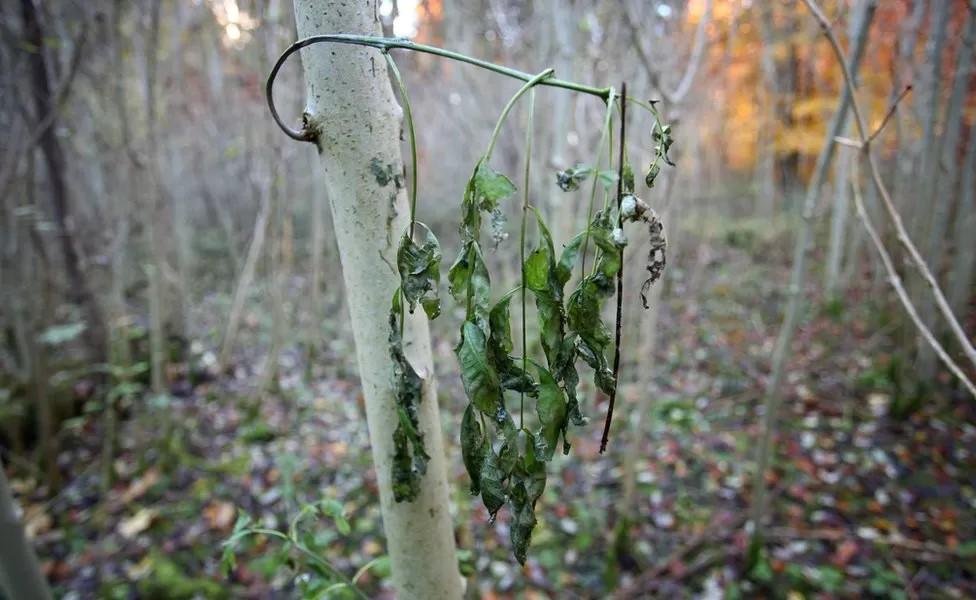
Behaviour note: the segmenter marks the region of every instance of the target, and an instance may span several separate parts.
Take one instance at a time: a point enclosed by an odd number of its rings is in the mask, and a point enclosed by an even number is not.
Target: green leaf
[[[490,278],[479,245],[476,241],[468,241],[463,244],[462,250],[449,272],[450,290],[456,301],[465,303],[467,307],[467,319],[475,322],[485,335],[489,334],[487,321],[490,298]]]
[[[623,169],[623,178],[622,187],[624,193],[633,193],[635,188],[635,177],[630,164],[625,162]]]
[[[599,181],[602,186],[605,190],[610,191],[616,184],[619,177],[617,172],[612,169],[607,169],[609,170],[600,171],[598,175]]]
[[[487,455],[491,450],[488,437],[484,431],[473,405],[469,404],[465,410],[461,426],[461,445],[463,462],[471,479],[470,491],[474,495],[480,494],[480,484],[481,470]]]
[[[580,250],[585,236],[581,233],[573,237],[570,242],[564,246],[562,253],[555,269],[556,282],[562,287],[568,282],[572,275],[572,271],[578,259]]]
[[[547,461],[551,460],[557,446],[559,436],[564,433],[567,427],[567,402],[563,392],[550,372],[540,366],[536,365],[539,382],[539,390],[536,408],[541,426],[539,433],[543,460]]]
[[[481,160],[476,167],[474,175],[474,199],[481,210],[486,211],[493,211],[500,202],[512,196],[516,192],[516,187],[508,177],[493,170],[488,164]]]
[[[524,283],[528,289],[535,291],[545,291],[548,285],[549,267],[551,259],[547,249],[542,245],[531,252],[525,263],[525,276]]]
[[[536,391],[536,384],[520,365],[516,363],[510,354],[513,348],[510,323],[510,302],[514,294],[519,288],[515,288],[498,301],[489,313],[490,335],[488,341],[488,347],[489,357],[499,376],[501,388],[505,389],[522,392],[534,395]]]
[[[455,351],[460,365],[462,382],[467,396],[474,406],[484,413],[494,418],[502,408],[501,401],[501,390],[498,375],[492,365],[488,362],[488,358],[485,334],[476,324],[466,320],[462,327],[462,339]]]
[[[397,255],[397,264],[401,280],[401,290],[410,312],[413,312],[418,302],[422,304],[429,318],[434,319],[440,314],[440,301],[438,295],[438,286],[440,278],[440,264],[442,256],[438,240],[427,226],[417,221],[415,225],[422,227],[426,233],[423,245],[418,245],[407,233],[402,237]]]
[[[512,520],[510,524],[510,538],[515,556],[520,564],[524,564],[533,531],[537,522],[534,511],[536,502],[543,492],[546,484],[545,463],[537,459],[535,452],[536,442],[530,433],[523,431],[525,452],[513,478],[510,497],[512,505]]]

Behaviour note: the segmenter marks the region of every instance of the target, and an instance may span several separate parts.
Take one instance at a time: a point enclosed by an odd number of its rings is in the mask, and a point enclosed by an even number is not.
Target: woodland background
[[[462,398],[454,354],[457,314],[432,323],[461,560],[472,597],[971,597],[976,595],[976,415],[972,397],[939,360],[908,317],[853,205],[862,200],[919,315],[971,380],[976,373],[908,257],[855,148],[827,134],[843,90],[843,76],[819,25],[800,1],[400,0],[378,6],[388,32],[535,73],[551,65],[558,76],[595,85],[620,85],[657,105],[675,131],[675,163],[643,197],[663,217],[669,241],[668,268],[644,311],[633,288],[626,295],[619,410],[609,452],[596,452],[606,403],[586,381],[582,392],[592,425],[577,432],[574,455],[561,459],[537,510],[541,522],[525,569],[510,559],[505,517],[490,525],[480,501],[470,498],[457,444]],[[259,537],[242,546],[231,574],[221,573],[222,544],[243,510],[269,528],[284,527],[303,504],[329,498],[344,516],[307,523],[316,548],[348,576],[369,564],[359,583],[369,597],[386,597],[382,537],[347,310],[325,192],[314,176],[315,149],[284,137],[271,120],[264,97],[265,77],[278,54],[296,38],[291,4],[280,0],[15,1],[0,5],[0,447],[7,484],[47,578],[59,598],[295,597],[303,584],[272,540]],[[830,0],[822,5],[847,50],[862,44],[858,98],[868,121],[880,170],[910,236],[941,286],[970,343],[976,330],[976,74],[976,6],[965,0]],[[395,55],[410,92],[418,134],[422,214],[447,249],[457,246],[456,219],[464,184],[500,109],[518,84],[463,65],[405,53]],[[593,160],[604,109],[598,100],[551,89],[538,90],[531,194],[562,242],[585,219],[585,194],[562,192],[554,172]],[[765,543],[758,557],[748,557],[745,521],[756,492],[757,448],[771,396],[782,405],[774,426]],[[771,385],[778,335],[790,297],[793,247],[807,223],[810,228],[809,268],[800,282],[796,335],[782,351],[782,385]],[[298,122],[304,90],[297,59],[279,75],[275,98],[287,121]],[[504,131],[494,158],[499,171],[521,173],[523,119],[514,119]],[[517,276],[517,246],[501,243],[490,263]],[[841,138],[858,139],[850,117],[839,124]],[[627,126],[648,132],[651,121],[638,114]],[[833,144],[833,159],[816,169],[824,144]],[[625,279],[639,282],[643,267],[637,259]]]

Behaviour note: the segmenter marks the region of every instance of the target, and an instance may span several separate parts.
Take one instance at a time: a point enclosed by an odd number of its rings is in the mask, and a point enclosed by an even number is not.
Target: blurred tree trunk
[[[956,254],[950,277],[950,304],[955,314],[960,315],[966,314],[966,307],[973,294],[974,267],[976,269],[976,254],[973,250],[973,233],[976,229],[976,125],[969,128],[969,141],[963,168],[963,175],[960,188],[960,197],[956,215],[953,237],[954,250]]]
[[[574,2],[570,0],[551,0],[550,9],[554,57],[553,66],[558,77],[574,80],[574,41],[577,25],[574,13]],[[552,97],[551,123],[552,138],[548,160],[549,171],[564,169],[574,166],[567,153],[567,136],[571,127],[570,112],[573,96],[558,89]],[[549,184],[549,222],[554,225],[553,229],[557,240],[568,240],[572,236],[575,223],[575,213],[565,194],[558,187]]]
[[[156,136],[156,102],[155,98],[158,43],[161,7],[159,2],[151,2],[149,8],[149,21],[144,59],[145,63],[144,77],[148,164],[148,177],[143,215],[150,256],[150,262],[144,270],[148,280],[150,327],[150,371],[152,392],[157,395],[165,393],[165,381],[164,298],[164,288],[162,280],[166,264],[165,251],[161,234],[159,193],[161,181],[158,165],[158,146]]]
[[[52,597],[33,548],[26,535],[8,483],[2,462],[0,462],[0,540],[4,540],[0,545],[0,591],[7,597],[13,600],[46,600]]]
[[[105,354],[106,329],[103,314],[85,276],[71,228],[69,191],[66,180],[67,163],[63,149],[56,133],[58,127],[57,108],[50,86],[50,69],[46,55],[45,33],[40,19],[41,15],[34,0],[21,0],[21,5],[26,41],[32,48],[29,61],[32,93],[35,104],[36,119],[38,123],[46,122],[39,140],[39,145],[43,155],[50,185],[50,200],[58,230],[60,247],[70,289],[68,297],[80,306],[86,318],[85,340],[95,363],[101,361]]]
[[[807,188],[802,209],[802,220],[794,248],[793,264],[786,309],[772,359],[772,370],[765,397],[761,440],[757,448],[757,462],[754,480],[751,517],[753,528],[752,547],[757,549],[763,538],[762,524],[766,506],[766,471],[771,458],[773,438],[777,427],[777,418],[782,399],[782,384],[786,370],[786,364],[791,352],[791,343],[803,309],[803,290],[806,278],[808,248],[811,242],[814,216],[818,197],[827,175],[827,171],[835,148],[835,137],[839,135],[849,109],[851,98],[849,91],[845,86],[839,107],[828,127],[826,139],[817,159],[816,167]],[[877,5],[877,0],[861,0],[850,17],[857,23],[848,61],[848,69],[856,76],[866,45],[871,24]]]
[[[383,58],[372,49],[319,45],[306,49],[302,57],[306,84],[307,119],[315,131],[321,162],[318,175],[326,182],[347,292],[373,458],[377,476],[381,508],[394,585],[401,600],[459,599],[462,593],[448,499],[449,490],[427,322],[420,310],[407,319],[404,349],[411,363],[425,379],[423,401],[419,407],[419,422],[430,458],[419,496],[412,502],[394,502],[390,467],[394,451],[392,436],[398,422],[392,386],[393,367],[388,348],[390,300],[400,280],[394,268],[397,241],[409,222],[405,191],[386,179],[379,180],[369,167],[371,162],[387,165],[397,174],[403,171],[400,143],[402,109],[395,102]],[[332,0],[295,0],[295,15],[299,37],[334,32],[352,32],[376,36],[380,30],[375,0],[353,4]]]
[[[311,366],[321,347],[321,339],[317,334],[321,329],[323,322],[322,287],[324,243],[325,232],[324,209],[328,201],[321,178],[313,177],[312,186],[312,192],[309,196],[311,203],[312,233],[310,243],[310,264],[311,272],[310,277],[309,310],[311,315],[312,327],[308,329],[310,334],[307,340],[307,368]],[[314,172],[316,165],[317,159],[309,152],[310,172]]]
[[[233,349],[248,293],[254,278],[258,261],[261,255],[271,213],[273,209],[271,173],[269,172],[265,181],[260,187],[260,208],[256,218],[250,244],[245,259],[232,299],[230,310],[218,360],[218,371],[223,372],[227,369]]]
[[[944,256],[945,243],[953,200],[956,196],[957,175],[960,157],[965,151],[960,152],[960,135],[963,125],[963,111],[965,107],[973,60],[973,47],[976,42],[976,19],[973,15],[974,10],[970,10],[964,36],[959,47],[954,82],[942,128],[942,134],[933,151],[937,156],[933,157],[935,163],[932,169],[932,185],[923,189],[935,192],[924,257],[938,279]],[[918,343],[919,371],[922,378],[928,379],[934,376],[937,363],[935,353],[921,336]],[[934,327],[935,309],[932,294],[922,293],[919,311],[921,316],[936,334],[946,330],[944,323]]]
[[[825,301],[834,301],[840,291],[838,288],[844,248],[848,230],[847,223],[850,212],[849,197],[850,187],[848,183],[851,161],[851,156],[855,149],[843,148],[838,151],[838,157],[834,167],[835,178],[829,235],[826,258],[824,286],[825,286]],[[846,115],[841,126],[841,134],[849,138],[852,131],[850,117]],[[854,39],[857,33],[856,28],[859,24],[852,18],[848,28],[850,39]]]

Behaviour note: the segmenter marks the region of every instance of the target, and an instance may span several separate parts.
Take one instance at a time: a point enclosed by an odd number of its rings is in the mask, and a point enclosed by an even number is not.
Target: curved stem
[[[553,75],[554,69],[550,68],[543,71],[526,82],[510,99],[503,109],[498,119],[491,135],[487,149],[484,156],[484,164],[489,162],[502,126],[506,120],[511,110],[520,97],[537,85],[549,78]]]
[[[281,120],[273,101],[273,84],[281,67],[290,56],[303,48],[319,43],[336,43],[372,47],[385,52],[394,49],[402,49],[429,54],[469,64],[509,77],[527,82],[531,81],[533,76],[524,72],[478,59],[456,52],[403,39],[347,34],[326,34],[312,36],[296,41],[281,54],[271,70],[266,85],[266,98],[273,118],[280,128],[290,137],[299,141],[315,142],[316,134],[314,129],[304,128],[300,131],[290,128]],[[611,88],[600,88],[554,78],[550,78],[540,84],[552,87],[557,87],[595,96],[607,100]]]
[[[409,135],[412,167],[410,193],[410,220],[409,235],[412,240],[416,216],[418,177],[417,147],[415,130],[411,107],[406,87],[397,66],[388,52],[384,52],[384,57],[391,73],[397,84],[404,110],[404,116]]]
[[[587,215],[584,225],[584,236],[583,245],[581,253],[581,261],[580,274],[581,280],[585,275],[586,256],[588,248],[590,223],[592,219],[593,209],[596,195],[603,149],[604,144],[607,139],[608,135],[612,135],[610,129],[615,93],[615,90],[612,87],[607,99],[607,106],[604,124],[602,130],[597,152],[596,160],[594,162],[594,170]]]
[[[520,231],[521,299],[521,329],[523,362],[523,373],[527,373],[528,350],[527,343],[525,269],[525,256],[526,224],[529,205],[529,191],[535,103],[535,89],[529,92],[529,104],[525,140],[525,155],[523,185],[523,191],[522,214]],[[520,393],[520,429],[524,427],[524,388]]]

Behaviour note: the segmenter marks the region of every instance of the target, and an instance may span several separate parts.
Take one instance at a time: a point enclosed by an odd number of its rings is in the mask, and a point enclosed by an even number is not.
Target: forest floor
[[[946,380],[937,392],[905,394],[901,369],[888,354],[895,342],[863,289],[852,289],[843,308],[812,308],[795,341],[771,486],[771,519],[763,550],[745,574],[747,535],[744,530],[761,407],[788,264],[756,264],[751,257],[781,253],[739,248],[719,240],[702,261],[702,283],[695,302],[685,299],[688,274],[675,273],[662,308],[654,390],[630,390],[624,401],[653,392],[654,411],[638,457],[624,457],[627,410],[623,410],[608,454],[597,452],[604,401],[587,401],[591,425],[573,430],[573,453],[553,461],[527,566],[519,567],[510,554],[506,514],[490,525],[481,503],[467,494],[467,478],[459,459],[450,461],[462,564],[482,598],[700,597],[705,598],[881,598],[976,597],[976,416],[973,404],[953,395]],[[11,465],[11,479],[46,572],[61,598],[289,598],[297,596],[293,550],[264,535],[238,543],[236,566],[225,576],[221,568],[222,546],[243,511],[264,527],[284,529],[305,503],[331,498],[341,504],[346,519],[305,519],[299,532],[348,578],[368,564],[358,583],[368,597],[392,598],[385,572],[375,473],[371,467],[361,398],[348,336],[335,335],[310,370],[298,350],[284,352],[280,377],[272,393],[255,393],[262,358],[257,341],[239,355],[233,374],[191,384],[184,375],[214,361],[211,342],[194,341],[191,365],[172,371],[172,396],[132,400],[120,425],[114,484],[105,500],[100,491],[101,418],[97,412],[77,418],[62,432],[60,462],[66,485],[53,497],[27,467]],[[450,340],[438,344],[444,429],[455,457],[461,397]],[[634,460],[639,502],[637,518],[620,528],[622,461]]]

